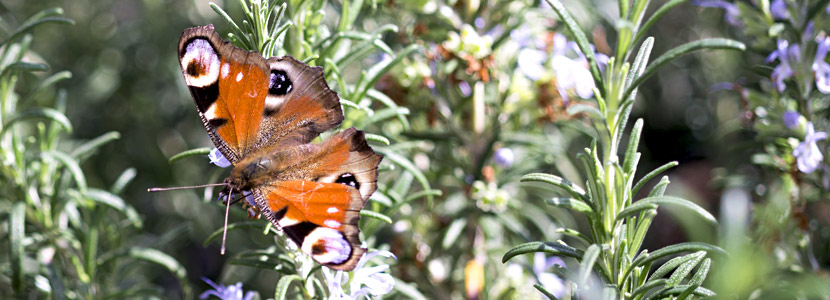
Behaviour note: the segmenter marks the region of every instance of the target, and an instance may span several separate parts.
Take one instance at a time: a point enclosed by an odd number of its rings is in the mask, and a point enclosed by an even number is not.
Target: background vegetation
[[[271,29],[280,30],[275,50],[325,68],[329,83],[344,101],[345,128],[355,126],[369,133],[372,146],[384,156],[379,187],[361,220],[363,239],[372,250],[388,250],[397,257],[371,259],[396,281],[393,290],[367,292],[393,298],[460,299],[586,298],[701,297],[714,294],[735,298],[830,297],[830,223],[828,169],[824,159],[810,171],[801,168],[793,151],[808,138],[807,125],[826,133],[828,114],[822,69],[813,69],[828,29],[827,1],[563,1],[560,10],[545,1],[392,1],[290,1],[274,3]],[[215,234],[221,229],[224,210],[211,189],[149,194],[146,188],[219,182],[229,171],[211,166],[203,155],[211,146],[182,79],[175,52],[183,28],[212,23],[223,36],[237,31],[205,1],[110,0],[42,1],[4,0],[0,2],[0,68],[2,178],[0,184],[0,248],[0,298],[120,298],[124,297],[193,298],[208,290],[227,291],[237,282],[263,299],[284,296],[302,298],[333,296],[341,284],[338,274],[315,267],[267,230],[265,222],[248,220],[241,209],[232,209],[228,254],[221,256]],[[216,1],[238,25],[257,16],[256,1]],[[649,67],[662,55],[718,47],[679,57],[651,73]],[[784,62],[794,71],[777,85]],[[780,39],[802,48],[780,52]],[[826,141],[818,141],[819,152],[828,154]],[[217,289],[202,278],[228,286]],[[573,63],[562,70],[559,57]],[[352,295],[361,287],[343,285]],[[583,87],[586,76],[598,85]],[[192,155],[169,159],[193,148]],[[680,45],[698,46],[674,53]],[[794,122],[784,116],[795,111]]]

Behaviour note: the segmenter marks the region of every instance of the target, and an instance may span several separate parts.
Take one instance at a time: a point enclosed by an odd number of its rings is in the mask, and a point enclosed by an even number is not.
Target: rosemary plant
[[[120,138],[119,132],[109,132],[83,143],[64,139],[65,135],[72,133],[72,124],[64,113],[67,103],[67,93],[54,87],[62,81],[71,78],[71,72],[61,71],[47,76],[41,75],[49,69],[46,64],[31,62],[32,52],[29,48],[35,40],[34,29],[47,24],[74,24],[73,20],[62,17],[63,9],[51,8],[35,14],[17,26],[2,22],[0,28],[5,36],[0,44],[0,149],[0,210],[3,240],[2,269],[10,278],[10,286],[0,287],[0,298],[115,298],[159,296],[157,283],[131,274],[149,272],[139,261],[146,261],[172,272],[181,284],[183,293],[177,297],[191,298],[191,294],[184,268],[173,258],[153,248],[136,246],[134,236],[144,224],[135,209],[118,196],[136,175],[134,168],[127,169],[106,189],[90,187],[81,166],[101,147]],[[51,107],[36,107],[35,102],[52,102]],[[126,276],[109,276],[117,272]]]
[[[568,195],[549,199],[546,203],[584,214],[588,221],[589,230],[585,231],[563,228],[557,230],[569,239],[552,242],[532,242],[516,246],[504,255],[505,262],[521,254],[539,252],[575,258],[581,266],[573,272],[559,267],[556,271],[570,280],[571,298],[631,299],[688,298],[694,296],[710,296],[714,293],[702,286],[711,266],[711,258],[726,255],[725,251],[716,246],[697,242],[680,243],[652,251],[640,248],[659,206],[675,206],[695,215],[715,226],[716,220],[710,213],[691,201],[664,195],[669,179],[664,175],[643,200],[633,198],[652,179],[678,163],[672,162],[655,169],[638,180],[635,176],[640,155],[637,149],[643,124],[641,119],[636,121],[631,129],[627,144],[623,144],[626,127],[637,93],[637,87],[664,65],[682,55],[701,49],[721,49],[744,50],[744,45],[735,41],[723,39],[708,39],[692,42],[676,47],[649,63],[654,38],[646,37],[647,30],[669,10],[686,1],[671,1],[664,4],[643,23],[649,0],[619,1],[619,22],[615,52],[603,72],[585,34],[568,11],[559,0],[547,0],[572,35],[588,62],[595,85],[596,106],[583,104],[572,105],[568,110],[570,114],[583,113],[589,116],[596,134],[594,142],[577,155],[586,179],[583,187],[555,175],[536,173],[523,176],[522,182],[538,182],[561,188]],[[535,285],[537,289],[550,298],[555,298],[552,292],[541,285]],[[687,253],[670,259],[652,271],[652,265],[669,257],[683,253]],[[588,245],[583,248],[573,244]]]

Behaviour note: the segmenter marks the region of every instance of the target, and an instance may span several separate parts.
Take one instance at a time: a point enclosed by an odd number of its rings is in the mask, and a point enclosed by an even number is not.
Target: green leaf
[[[593,119],[600,120],[604,119],[602,114],[599,109],[593,106],[585,104],[578,103],[568,106],[567,113],[572,116],[580,113],[584,113]]]
[[[554,10],[561,20],[571,32],[574,36],[575,40],[581,51],[585,56],[587,58],[594,81],[599,91],[604,92],[605,90],[605,85],[600,72],[598,66],[594,53],[583,30],[579,26],[575,20],[562,3],[558,0],[546,0]]]
[[[302,283],[302,278],[298,275],[285,275],[287,276],[282,276],[278,282],[277,286],[275,290],[275,299],[287,299],[288,291],[293,282],[298,282],[298,286],[303,290]]]
[[[212,149],[213,148],[209,148],[206,147],[202,148],[198,148],[185,151],[177,154],[168,159],[170,164],[171,162],[171,164],[176,161],[183,158],[193,156],[201,156],[208,155]]]
[[[534,284],[534,288],[535,288],[549,299],[555,300],[559,300],[555,296],[541,285],[539,284]]]
[[[371,87],[375,86],[381,75],[383,75],[409,55],[419,49],[418,45],[410,45],[403,50],[393,58],[379,62],[370,68],[360,79],[355,90],[356,94],[355,99],[363,99],[363,98]]]
[[[372,141],[381,143],[387,146],[391,144],[389,140],[389,139],[380,135],[365,133],[365,139],[368,141]]]
[[[392,219],[389,217],[383,214],[369,210],[361,210],[360,212],[360,216],[362,217],[366,217],[376,219],[384,222],[390,224],[392,224]]]
[[[24,120],[34,118],[44,118],[55,122],[61,125],[61,127],[65,129],[67,133],[71,133],[73,129],[70,121],[63,113],[51,108],[38,108],[15,113],[3,126],[3,133],[7,132],[9,128],[18,122]]]
[[[404,198],[402,202],[407,203],[414,200],[422,197],[433,196],[439,196],[443,195],[441,190],[436,190],[432,189],[434,190],[422,190],[417,192],[411,193]]]
[[[554,198],[546,200],[545,203],[551,205],[564,208],[572,209],[583,213],[591,217],[596,213],[591,206],[584,202],[580,200],[572,198],[564,197],[554,197]]]
[[[685,252],[702,251],[706,251],[711,256],[712,254],[725,257],[727,256],[727,252],[721,248],[713,245],[697,242],[686,242],[667,246],[651,253],[643,254],[634,259],[631,265],[626,271],[623,277],[626,277],[632,268],[647,264],[667,256]]]
[[[585,286],[598,257],[601,251],[600,247],[596,244],[592,244],[585,252],[581,260],[581,263],[577,284],[581,286]]]
[[[659,182],[653,187],[648,196],[649,197],[656,197],[663,196],[667,187],[670,182],[668,178],[668,176],[663,176]]]
[[[520,182],[541,182],[550,184],[560,188],[564,190],[575,197],[584,201],[589,200],[584,190],[578,186],[567,180],[558,176],[548,174],[540,173],[531,173],[521,177]]]
[[[685,290],[691,286],[689,285],[679,285],[672,288],[668,288],[661,291],[654,293],[645,299],[661,299],[667,296],[672,295],[676,295],[683,294]],[[696,287],[692,293],[697,296],[704,297],[711,297],[717,295],[712,291],[702,287]]]
[[[620,212],[617,218],[617,222],[623,218],[647,209],[654,209],[653,205],[667,205],[687,209],[687,211],[695,213],[701,217],[710,224],[717,225],[717,221],[714,216],[704,209],[693,202],[680,198],[668,196],[662,196],[658,197],[648,197],[635,202]]]
[[[385,94],[371,87],[366,94],[369,97],[379,101],[385,105],[390,108],[397,109],[399,106],[390,98]],[[410,127],[410,124],[408,120],[405,115],[397,115],[399,121],[403,127],[404,131],[408,131]]]
[[[650,172],[641,178],[634,187],[631,192],[631,195],[634,195],[650,180],[661,173],[673,167],[678,165],[678,161],[673,161],[668,163],[667,163]]]
[[[85,195],[87,197],[98,203],[106,205],[124,214],[127,218],[135,227],[140,228],[142,227],[142,221],[136,210],[132,207],[126,204],[124,200],[118,196],[109,192],[102,190],[93,188],[89,188]]]
[[[693,285],[697,285],[700,286],[706,278],[711,265],[711,260],[710,258],[706,258],[698,269],[694,276],[690,279],[688,283]]]
[[[60,71],[40,81],[35,88],[28,92],[25,97],[19,103],[24,103],[36,95],[37,92],[43,89],[53,85],[58,82],[68,79],[72,78],[72,73],[68,71]]]
[[[411,284],[398,280],[397,279],[394,285],[394,289],[406,296],[410,299],[417,300],[427,300],[427,298]]]
[[[123,172],[113,184],[110,190],[112,193],[117,194],[121,193],[124,189],[135,177],[137,173],[135,168],[128,168]]]
[[[467,218],[460,218],[453,221],[450,225],[446,233],[442,242],[442,249],[448,249],[452,244],[456,242],[459,235],[461,234],[467,223]]]
[[[705,252],[699,251],[688,255],[680,256],[676,257],[669,260],[662,265],[650,275],[649,281],[656,280],[660,279],[671,271],[675,269],[679,266],[698,257],[702,253],[705,257]]]
[[[634,81],[625,91],[621,99],[627,99],[632,92],[647,79],[654,74],[664,65],[683,55],[699,50],[706,49],[723,49],[744,51],[746,47],[744,44],[734,40],[719,38],[714,38],[710,39],[706,39],[690,42],[674,48],[665,53],[652,62],[643,73],[643,75],[634,80]]]
[[[647,283],[638,287],[633,291],[630,299],[638,299],[637,296],[645,293],[652,289],[661,286],[663,286],[666,282],[668,280],[664,279],[660,278],[660,279],[651,280]]]
[[[12,271],[12,285],[16,293],[22,293],[25,286],[25,277],[23,265],[25,253],[24,250],[24,243],[25,235],[26,205],[24,201],[16,201],[12,206],[10,216],[9,231],[10,241],[9,239],[10,253],[10,260]]]
[[[72,151],[71,155],[77,159],[82,160],[90,155],[98,148],[112,141],[116,140],[120,138],[120,133],[115,131],[111,131],[104,134],[83,144]]]
[[[411,161],[395,152],[382,147],[374,147],[374,150],[379,153],[384,155],[386,160],[391,161],[396,164],[403,168],[415,177],[415,178],[421,185],[424,190],[432,190],[429,181],[426,177]],[[428,206],[431,206],[433,199],[432,194],[427,195]]]
[[[409,108],[385,108],[375,111],[371,116],[366,119],[366,123],[371,124],[378,123],[385,120],[390,118],[397,117],[405,116],[410,114]]]
[[[682,293],[678,295],[677,300],[684,300],[688,298],[699,286],[700,288],[700,285],[698,284],[691,284],[693,285],[689,285]]]
[[[81,194],[85,194],[87,191],[87,184],[83,173],[77,161],[71,156],[65,153],[58,151],[47,151],[40,154],[44,158],[54,159],[58,161],[67,168],[75,182],[78,189]]]
[[[567,228],[558,228],[553,232],[558,233],[560,233],[564,235],[572,237],[577,239],[588,245],[592,244],[589,237],[579,232],[579,231]]]
[[[192,299],[192,294],[187,275],[186,269],[173,257],[156,249],[148,248],[134,247],[129,249],[128,256],[136,259],[145,261],[156,264],[165,268],[175,275],[181,285],[183,292],[182,299]]]
[[[505,263],[512,258],[519,255],[530,253],[542,252],[549,253],[556,255],[572,257],[579,259],[581,259],[583,255],[581,251],[569,246],[563,244],[550,242],[529,242],[515,247],[511,249],[503,256],[502,263]]]
[[[0,45],[7,45],[22,35],[30,31],[36,27],[43,24],[54,23],[61,23],[73,25],[74,21],[71,19],[60,17],[45,17],[40,19],[27,21],[20,27],[10,36],[1,42],[0,41]]]

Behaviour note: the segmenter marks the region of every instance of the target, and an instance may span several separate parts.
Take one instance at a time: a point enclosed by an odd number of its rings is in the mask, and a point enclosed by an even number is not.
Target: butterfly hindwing
[[[286,146],[308,143],[322,132],[340,124],[344,118],[338,96],[326,86],[321,67],[310,67],[288,56],[265,59],[258,53],[242,50],[221,39],[211,25],[186,29],[179,42],[179,56],[182,73],[194,99],[201,118],[214,143],[233,164],[253,152],[278,144]]]
[[[259,182],[254,190],[255,200],[261,211],[270,221],[281,228],[305,252],[322,264],[337,269],[351,269],[359,258],[355,253],[362,253],[366,250],[360,248],[358,222],[360,210],[377,187],[377,168],[382,158],[369,147],[362,132],[350,127],[319,144],[307,144],[288,149],[271,152],[267,157],[271,174],[267,182]],[[243,160],[232,176],[243,176],[244,166],[261,164],[262,158]],[[299,162],[300,156],[307,160]]]
[[[358,223],[360,210],[364,205],[357,190],[343,184],[296,180],[279,182],[255,189],[254,195],[257,201],[263,201],[268,210],[262,210],[271,222],[278,225],[288,237],[298,245],[300,249],[318,262],[333,269],[352,269],[366,249],[360,247]]]

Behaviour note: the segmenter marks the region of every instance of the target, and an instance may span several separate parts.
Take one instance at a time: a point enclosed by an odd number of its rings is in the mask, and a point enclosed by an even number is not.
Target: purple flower
[[[512,166],[515,157],[513,151],[509,148],[500,148],[495,152],[494,156],[494,160],[497,165],[505,168],[509,168]]]
[[[465,81],[461,81],[459,84],[459,88],[463,96],[468,97],[472,94],[472,89],[470,85]]]
[[[219,150],[218,148],[213,148],[209,154],[208,157],[210,159],[210,163],[212,163],[222,168],[225,168],[231,166],[231,163],[224,156]]]
[[[791,110],[787,110],[782,116],[782,120],[785,125],[788,129],[794,129],[798,125],[799,117],[802,117],[801,116],[798,112]]]
[[[791,64],[797,63],[800,59],[800,47],[797,43],[790,46],[788,41],[784,40],[778,40],[777,49],[768,56],[766,60],[768,63],[778,59],[780,63],[773,71],[771,76],[778,91],[781,92],[787,87],[784,83],[785,79],[793,76],[794,74]]]
[[[245,292],[243,297],[242,283],[240,281],[234,285],[230,285],[226,287],[220,284],[215,283],[209,279],[204,277],[201,279],[214,288],[213,290],[209,290],[202,293],[199,297],[201,299],[208,299],[208,297],[212,295],[217,297],[223,300],[249,300],[253,298],[255,294],[251,291]]]
[[[816,85],[819,91],[825,94],[830,93],[830,65],[825,60],[828,50],[830,50],[830,37],[824,36],[819,39],[815,58],[812,65],[812,69],[814,72],[816,81]]]
[[[736,26],[740,26],[741,22],[738,17],[740,16],[740,12],[737,6],[733,3],[721,0],[702,0],[698,1],[693,1],[692,4],[698,6],[703,7],[720,8],[725,10],[724,19],[731,25]]]
[[[554,48],[552,57],[550,62],[556,77],[559,92],[565,102],[569,101],[566,90],[573,88],[580,97],[585,99],[593,97],[593,89],[595,86],[592,75],[589,69],[587,58],[580,50],[575,42],[571,42],[567,41],[564,35],[557,33],[554,37]],[[598,63],[602,66],[607,63],[608,57],[600,53],[595,53]],[[570,50],[574,51],[578,57],[573,59],[565,55]]]
[[[807,122],[807,132],[803,142],[799,144],[793,153],[797,160],[797,166],[800,171],[804,173],[810,173],[816,170],[823,159],[823,155],[815,142],[825,139],[827,136],[827,132],[815,132],[814,126],[812,122]]]
[[[775,20],[781,20],[786,19],[789,17],[789,13],[787,9],[786,4],[784,0],[774,0],[774,1],[770,3],[770,12],[772,16]]]
[[[566,291],[565,282],[554,274],[545,272],[548,269],[558,264],[561,268],[565,266],[564,261],[558,257],[554,257],[546,258],[544,253],[538,252],[534,256],[533,271],[537,276],[539,282],[547,291],[551,293],[557,298],[561,299],[564,295]]]

